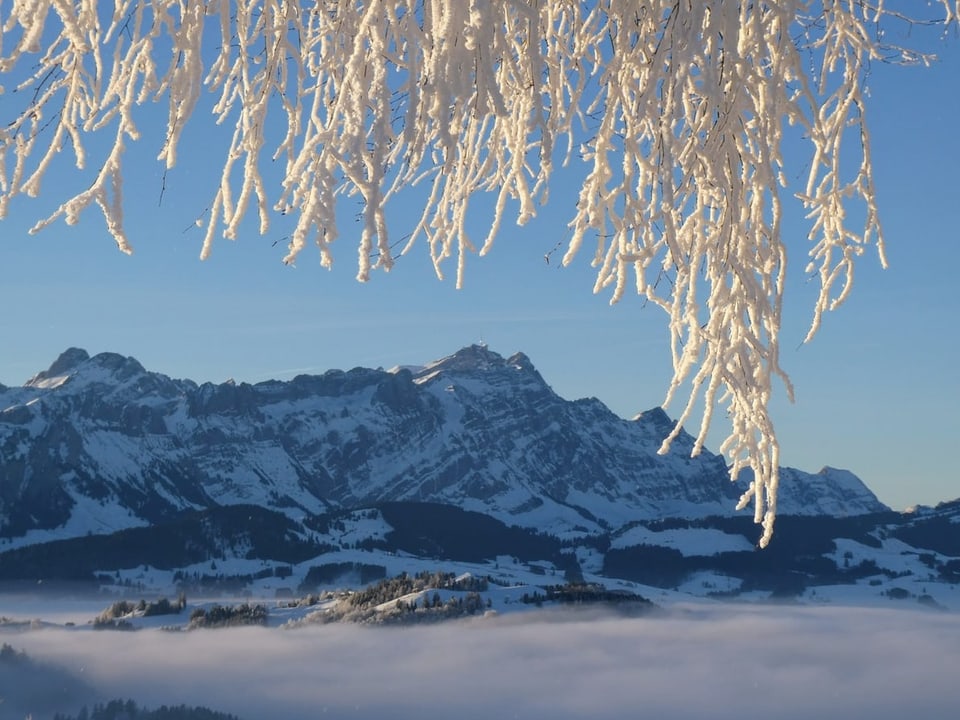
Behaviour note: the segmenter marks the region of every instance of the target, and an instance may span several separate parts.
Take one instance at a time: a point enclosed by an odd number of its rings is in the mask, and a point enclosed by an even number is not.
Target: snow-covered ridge
[[[148,371],[133,358],[71,348],[21,388],[0,388],[0,536],[23,538],[30,531],[99,532],[101,527],[154,522],[179,510],[245,503],[281,510],[294,520],[330,509],[355,507],[388,500],[432,501],[483,512],[505,522],[566,536],[601,533],[637,519],[731,514],[742,489],[729,483],[723,459],[709,452],[691,459],[692,439],[684,432],[666,457],[656,453],[674,423],[659,407],[626,421],[595,400],[568,401],[555,394],[523,352],[505,358],[480,344],[422,366],[379,370],[363,368],[298,376],[289,382],[199,384]],[[827,469],[816,475],[784,468],[779,505],[781,514],[853,515],[886,509],[852,473]]]

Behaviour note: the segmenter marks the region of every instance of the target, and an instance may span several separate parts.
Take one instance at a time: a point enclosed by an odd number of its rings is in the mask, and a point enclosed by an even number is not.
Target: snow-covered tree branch
[[[883,253],[865,113],[864,76],[871,61],[923,62],[926,55],[886,42],[885,27],[921,21],[945,27],[959,18],[960,0],[941,0],[920,19],[881,0],[762,1],[678,0],[575,2],[571,0],[324,0],[319,2],[195,0],[117,0],[111,7],[93,0],[14,0],[0,3],[0,215],[7,215],[12,198],[40,195],[45,174],[58,154],[69,152],[79,170],[91,173],[89,185],[35,225],[36,231],[62,217],[69,225],[96,204],[121,251],[132,252],[123,216],[124,152],[140,136],[135,109],[150,102],[166,104],[165,136],[154,138],[163,168],[175,167],[184,128],[200,106],[209,107],[231,139],[218,186],[213,188],[201,257],[208,257],[217,236],[237,238],[244,218],[254,211],[265,233],[275,212],[296,218],[285,262],[293,262],[311,241],[318,245],[322,266],[332,265],[340,198],[354,196],[362,202],[358,279],[364,280],[419,244],[426,244],[437,273],[454,257],[459,287],[469,253],[486,254],[507,214],[523,225],[545,205],[555,162],[582,164],[582,184],[563,261],[570,264],[584,243],[594,242],[595,291],[608,290],[615,303],[630,286],[668,313],[675,375],[667,396],[686,395],[677,429],[703,404],[697,448],[702,445],[716,406],[725,406],[733,427],[724,447],[734,474],[750,465],[756,479],[740,504],[753,503],[767,544],[776,512],[778,446],[768,407],[775,376],[791,387],[779,363],[779,336],[787,251],[781,235],[785,127],[795,125],[810,149],[806,183],[798,197],[810,218],[808,272],[820,280],[809,336],[850,291],[855,259],[871,244]],[[402,188],[424,186],[424,209],[409,240],[392,245],[385,210]],[[467,209],[480,192],[495,196],[487,237],[475,244],[466,232]],[[107,135],[107,154],[94,160],[85,151],[89,138]],[[263,177],[265,163],[283,164],[283,181],[274,188]]]

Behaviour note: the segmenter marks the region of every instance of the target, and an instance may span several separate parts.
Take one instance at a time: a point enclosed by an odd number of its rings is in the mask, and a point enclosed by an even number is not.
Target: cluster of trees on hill
[[[97,704],[89,711],[85,705],[76,715],[66,715],[57,713],[52,720],[239,720],[235,715],[215,711],[202,707],[189,707],[184,705],[172,706],[164,705],[156,709],[150,710],[140,707],[132,700],[122,700],[118,699],[102,704]]]
[[[552,560],[559,566],[560,543],[557,538],[525,528],[509,526],[490,516],[438,503],[389,502],[377,506],[391,529],[386,538],[391,548],[423,557],[431,557],[469,562],[480,562],[502,555],[509,555],[524,560]]]
[[[457,577],[453,572],[424,572],[412,576],[406,573],[379,582],[356,592],[346,595],[332,607],[314,613],[305,619],[304,623],[350,622],[384,624],[406,624],[437,621],[482,613],[491,605],[479,594],[488,589],[491,579],[469,576]]]
[[[25,652],[16,650],[14,647],[5,642],[0,648],[0,665],[8,665],[27,664],[29,660]]]
[[[362,586],[386,577],[386,568],[382,565],[353,562],[335,562],[311,566],[299,586],[299,592],[313,592],[324,586],[336,583],[348,576],[355,576]]]
[[[480,614],[492,608],[492,600],[484,595],[497,580],[489,576],[456,575],[448,572],[423,572],[412,576],[404,573],[343,596],[338,603],[308,616],[303,623],[353,622],[377,624],[411,624],[433,622]],[[524,593],[521,603],[541,605],[545,603],[576,604],[602,603],[607,604],[629,604],[633,608],[645,609],[653,605],[641,596],[626,591],[612,591],[599,584],[575,582],[548,586],[542,590]]]
[[[374,607],[409,594],[426,590],[447,590],[463,592],[483,592],[489,588],[489,579],[467,575],[457,577],[454,573],[440,571],[432,572],[422,571],[411,577],[406,572],[396,577],[384,580],[374,585],[352,594],[348,601],[350,605],[360,608]]]
[[[186,606],[186,594],[180,593],[174,602],[164,597],[150,602],[143,599],[136,603],[126,600],[120,600],[115,602],[94,619],[93,623],[94,629],[132,629],[132,625],[125,619],[132,616],[147,617],[179,614]]]
[[[100,629],[133,630],[134,626],[129,619],[133,617],[145,617],[180,614],[186,607],[186,597],[182,592],[174,602],[164,597],[150,603],[142,599],[137,603],[126,600],[116,601],[93,620],[93,628]],[[197,607],[191,612],[187,629],[232,627],[250,625],[266,625],[268,617],[268,611],[265,605],[245,603],[237,606],[230,606],[218,604],[205,608]]]
[[[188,629],[234,627],[252,625],[266,625],[268,617],[268,611],[265,605],[245,603],[234,607],[216,604],[208,608],[197,608],[191,613]]]
[[[652,603],[647,599],[637,594],[621,590],[610,590],[604,586],[596,583],[584,583],[580,582],[549,586],[542,591],[536,590],[532,593],[524,593],[521,600],[524,604],[533,604],[540,606],[546,602],[550,602],[575,605],[599,603],[611,605],[629,604],[634,607],[646,609],[653,607]]]

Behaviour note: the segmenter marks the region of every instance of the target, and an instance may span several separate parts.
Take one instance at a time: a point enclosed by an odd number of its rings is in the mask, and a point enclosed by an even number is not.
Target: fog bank
[[[233,713],[246,720],[341,718],[509,718],[513,717],[588,718],[746,718],[768,716],[803,719],[816,715],[885,718],[952,716],[960,702],[960,616],[936,612],[832,607],[690,607],[657,616],[630,619],[547,613],[427,627],[377,628],[337,625],[298,630],[258,629],[213,630],[187,633],[45,630],[0,636],[38,660],[57,663],[97,689],[106,698],[131,698],[148,707],[184,702]]]

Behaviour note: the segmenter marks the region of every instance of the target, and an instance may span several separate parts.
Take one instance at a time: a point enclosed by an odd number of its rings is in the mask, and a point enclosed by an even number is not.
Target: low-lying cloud
[[[549,612],[427,627],[389,628],[336,625],[289,631],[274,629],[235,629],[184,633],[45,630],[0,637],[40,661],[55,663],[82,678],[106,698],[131,698],[148,707],[185,703],[233,713],[246,720],[341,718],[578,718],[748,718],[770,716],[787,719],[818,716],[859,718],[952,717],[960,703],[960,616],[932,612],[826,607],[690,606],[654,616],[628,619]]]

